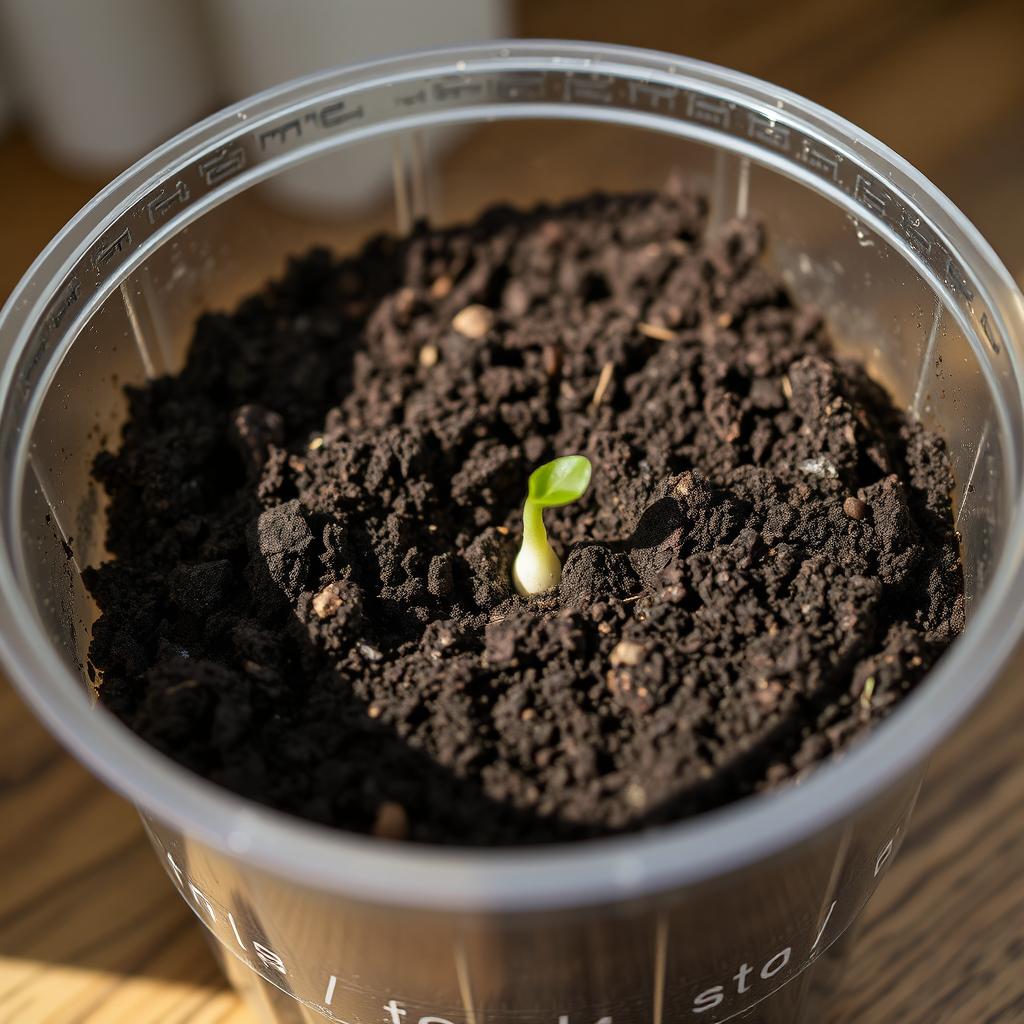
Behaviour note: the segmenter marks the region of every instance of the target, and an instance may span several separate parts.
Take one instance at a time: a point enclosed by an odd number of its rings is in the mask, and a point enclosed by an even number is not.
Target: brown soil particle
[[[844,501],[843,508],[845,513],[851,518],[858,521],[864,518],[867,512],[867,505],[861,500],[855,497],[849,497]]]
[[[110,492],[109,561],[86,575],[101,612],[90,649],[104,705],[168,756],[235,792],[298,816],[388,838],[475,845],[518,844],[591,837],[667,823],[785,783],[843,748],[908,694],[963,627],[963,583],[949,500],[951,477],[942,442],[898,411],[860,369],[836,361],[817,313],[795,305],[761,259],[763,232],[754,221],[733,221],[708,232],[701,198],[673,189],[659,194],[599,195],[524,212],[496,207],[468,226],[371,239],[358,255],[340,260],[320,249],[292,261],[283,277],[230,312],[202,316],[184,371],[133,391],[120,452],[99,457],[94,472]],[[594,483],[580,503],[548,513],[549,534],[565,565],[558,591],[524,601],[509,580],[528,474],[541,462],[576,451],[592,459]]]

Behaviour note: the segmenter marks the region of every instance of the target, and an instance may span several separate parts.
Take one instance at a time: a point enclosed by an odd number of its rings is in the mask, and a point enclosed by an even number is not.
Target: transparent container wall
[[[1000,471],[1004,444],[990,388],[954,314],[903,254],[838,204],[795,180],[734,152],[648,129],[603,123],[524,119],[463,126],[453,144],[450,128],[422,129],[389,135],[390,165],[381,164],[382,189],[392,200],[353,216],[296,219],[275,204],[275,189],[262,185],[234,195],[177,233],[125,279],[87,323],[50,382],[32,432],[22,500],[25,516],[24,550],[37,608],[57,645],[79,670],[84,666],[93,611],[78,572],[104,558],[104,497],[89,477],[96,453],[116,445],[127,406],[123,388],[181,368],[197,316],[205,310],[226,310],[283,269],[287,257],[318,243],[349,253],[374,231],[405,231],[418,216],[442,225],[469,218],[492,203],[554,201],[595,189],[659,188],[675,173],[709,196],[711,226],[745,212],[764,220],[771,245],[766,256],[797,298],[821,307],[840,352],[864,363],[900,404],[946,436],[956,478],[955,504],[963,543],[969,603],[977,599],[998,556],[1007,504]],[[366,144],[381,152],[380,138]]]

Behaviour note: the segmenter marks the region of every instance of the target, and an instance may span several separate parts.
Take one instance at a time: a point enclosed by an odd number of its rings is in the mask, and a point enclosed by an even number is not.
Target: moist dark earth
[[[491,209],[469,226],[374,238],[348,259],[314,249],[234,311],[201,317],[184,371],[133,391],[120,451],[99,456],[94,473],[110,493],[109,562],[88,572],[87,582],[101,610],[90,652],[102,702],[152,745],[209,780],[285,812],[353,831],[441,844],[510,845],[588,838],[668,823],[789,782],[846,747],[911,691],[963,627],[963,581],[950,504],[951,474],[942,442],[900,412],[859,369],[836,360],[819,314],[796,305],[760,259],[765,241],[758,223],[741,219],[708,229],[703,199],[676,186],[659,193],[590,196],[558,206]],[[515,595],[510,578],[529,473],[547,459],[582,452],[593,462],[593,485],[580,503],[546,512],[549,534],[565,565],[559,590],[527,600]]]

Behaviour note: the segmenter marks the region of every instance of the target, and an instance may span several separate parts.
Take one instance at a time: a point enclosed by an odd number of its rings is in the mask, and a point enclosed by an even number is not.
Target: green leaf
[[[578,455],[560,457],[536,469],[529,478],[528,501],[542,508],[563,506],[577,500],[585,493],[590,482],[592,470],[591,463],[586,457]]]

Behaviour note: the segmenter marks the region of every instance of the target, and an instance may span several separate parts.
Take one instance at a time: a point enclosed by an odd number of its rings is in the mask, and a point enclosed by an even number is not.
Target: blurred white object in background
[[[212,0],[207,10],[213,31],[219,72],[231,100],[239,99],[280,82],[313,71],[414,49],[503,37],[509,33],[508,0],[300,0]],[[391,191],[394,141],[381,138],[294,169],[268,186],[274,197],[299,210],[315,214],[373,203]],[[456,128],[448,138],[459,134]]]
[[[75,171],[106,174],[117,171],[216,107],[201,26],[192,0],[0,0],[0,25],[15,79],[16,98],[39,142],[55,160]]]

